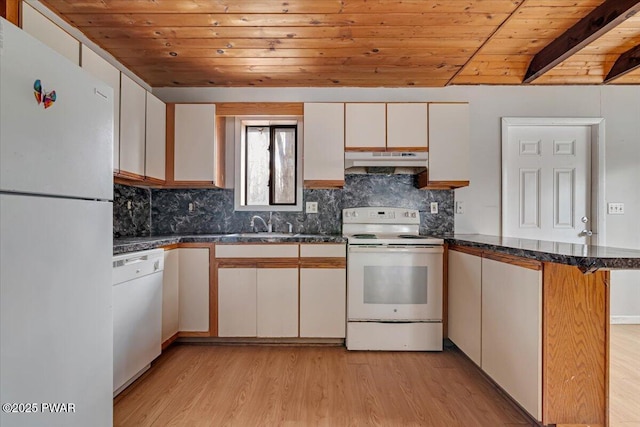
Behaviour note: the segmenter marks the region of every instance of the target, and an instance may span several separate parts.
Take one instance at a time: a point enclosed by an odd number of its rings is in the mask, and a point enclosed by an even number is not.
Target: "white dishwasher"
[[[139,377],[149,368],[151,363],[161,352],[162,304],[162,293],[164,258],[164,251],[160,249],[118,255],[113,258],[113,316],[114,360],[113,383],[114,397]]]

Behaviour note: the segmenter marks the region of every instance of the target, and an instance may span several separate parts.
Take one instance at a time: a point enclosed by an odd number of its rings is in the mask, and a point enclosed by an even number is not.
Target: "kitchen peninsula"
[[[640,269],[640,251],[635,250],[493,236],[456,234],[448,237],[448,337],[513,398],[543,425],[608,425],[609,401],[609,298],[610,284],[609,269]]]

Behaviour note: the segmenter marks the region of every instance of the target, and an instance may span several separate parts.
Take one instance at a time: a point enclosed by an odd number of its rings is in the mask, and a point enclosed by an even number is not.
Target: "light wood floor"
[[[462,426],[466,427],[531,426],[530,422],[488,382],[469,360],[457,350],[447,350],[441,353],[385,352],[349,352],[342,347],[295,347],[178,345],[169,349],[145,376],[115,400],[114,426],[338,426]]]
[[[640,325],[611,325],[610,368],[610,427],[640,427]]]

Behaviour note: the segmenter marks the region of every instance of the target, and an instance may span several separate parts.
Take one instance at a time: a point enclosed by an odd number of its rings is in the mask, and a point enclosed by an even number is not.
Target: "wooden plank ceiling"
[[[522,84],[534,56],[586,17],[609,5],[629,4],[625,0],[237,0],[41,0],[45,5],[84,33],[152,86],[209,86],[304,87],[350,86],[361,87],[434,87],[459,84]],[[640,16],[634,16],[635,9],[631,8],[602,34],[531,82],[535,84],[602,84],[618,59],[627,52],[616,68],[630,68],[640,60],[634,48],[640,45]],[[640,84],[640,69],[636,69],[611,80],[611,84]],[[615,8],[608,8],[600,21],[608,21]]]

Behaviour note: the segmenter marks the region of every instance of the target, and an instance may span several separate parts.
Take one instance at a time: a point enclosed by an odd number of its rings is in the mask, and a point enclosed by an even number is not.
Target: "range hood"
[[[345,169],[356,167],[398,167],[402,168],[409,167],[413,167],[426,168],[428,160],[428,152],[355,152],[347,151],[345,154]]]

